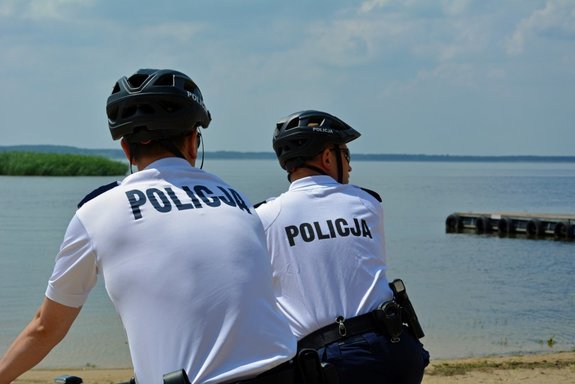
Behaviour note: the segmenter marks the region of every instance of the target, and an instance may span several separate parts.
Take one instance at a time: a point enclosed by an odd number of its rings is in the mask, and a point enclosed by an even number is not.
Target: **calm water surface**
[[[433,358],[445,358],[494,354],[572,350],[575,346],[575,243],[445,233],[444,223],[447,216],[456,211],[522,211],[526,212],[575,214],[575,165],[559,163],[444,163],[422,162],[354,162],[351,183],[376,190],[383,196],[390,279],[399,277],[404,280],[426,333],[423,341]],[[92,177],[55,178],[39,177],[0,177],[0,354],[33,316],[42,298],[60,242],[78,201],[95,187],[110,182],[114,178]],[[66,339],[40,366],[46,367],[94,365],[100,367],[118,367],[131,366],[124,331],[100,281]],[[203,168],[219,175],[238,189],[243,190],[254,203],[284,191],[289,184],[276,162],[267,160],[209,160]]]

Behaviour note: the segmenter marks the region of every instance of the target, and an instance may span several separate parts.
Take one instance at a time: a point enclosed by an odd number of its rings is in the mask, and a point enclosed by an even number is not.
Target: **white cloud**
[[[307,50],[316,57],[317,61],[343,67],[351,66],[368,62],[376,56],[377,50],[381,47],[380,41],[388,36],[394,35],[399,32],[392,26],[382,23],[378,20],[338,20],[328,24],[313,26],[307,41]]]
[[[140,32],[145,36],[160,40],[164,39],[168,39],[179,42],[186,42],[192,40],[200,32],[204,29],[202,25],[195,23],[173,22],[166,22],[153,25],[152,26],[143,28]],[[143,37],[141,36],[137,38]]]
[[[442,0],[441,4],[444,12],[449,15],[459,15],[465,12],[468,8],[472,0]]]
[[[37,21],[46,20],[56,20],[69,21],[75,17],[78,10],[89,8],[94,4],[96,0],[0,0],[0,17],[17,19],[25,19]]]
[[[359,10],[360,13],[367,13],[371,12],[374,8],[382,7],[391,2],[391,0],[370,0],[363,2],[360,7]]]
[[[575,2],[571,0],[549,0],[543,9],[539,9],[535,11],[527,18],[521,21],[513,34],[507,41],[507,53],[511,55],[518,55],[524,52],[528,44],[535,38],[540,36],[545,32],[564,34],[568,36],[575,37]]]
[[[304,38],[303,49],[317,62],[337,67],[350,67],[378,62],[387,57],[395,50],[405,51],[409,48],[404,44],[418,28],[419,19],[406,17],[403,8],[403,2],[399,9],[388,10],[383,8],[386,4],[392,4],[391,0],[370,0],[363,3],[357,8],[348,8],[339,12],[337,17],[326,19],[321,22],[311,24]]]
[[[470,13],[471,0],[443,0],[440,5],[431,5],[426,2],[411,0],[404,2],[394,2],[387,0],[371,0],[363,2],[358,9],[340,13],[338,19],[331,20],[322,25],[315,24],[308,39],[310,50],[315,47],[330,62],[336,62],[343,66],[351,66],[372,63],[392,61],[413,59],[420,62],[426,61],[430,65],[457,60],[469,60],[494,49],[493,42],[495,33],[494,27],[500,19],[496,18],[488,11],[484,13]]]
[[[5,0],[0,6],[0,14],[6,13],[10,16],[17,16],[34,20],[53,19],[60,20],[64,20],[73,15],[75,9],[91,7],[95,0]]]
[[[273,121],[289,111],[311,107],[342,113],[369,126],[383,108],[391,125],[404,126],[414,130],[434,119],[445,120],[446,125],[459,126],[465,111],[474,111],[479,105],[489,116],[497,116],[501,105],[512,116],[521,116],[527,132],[540,132],[542,119],[537,111],[553,108],[557,127],[568,126],[574,117],[567,101],[573,99],[575,0],[486,2],[482,0],[365,0],[356,3],[346,0],[304,6],[284,5],[280,13],[262,0],[253,1],[253,6],[261,11],[254,19],[255,9],[237,6],[216,6],[209,2],[174,2],[173,8],[152,2],[144,8],[136,7],[137,0],[108,1],[36,0],[0,0],[0,25],[4,53],[0,58],[0,75],[9,91],[5,102],[15,106],[5,118],[9,125],[11,116],[27,116],[26,126],[39,127],[52,119],[15,111],[19,105],[46,107],[47,113],[60,103],[75,105],[75,110],[95,110],[86,128],[102,135],[102,141],[90,143],[96,147],[109,145],[109,138],[101,128],[101,105],[115,79],[142,67],[164,67],[182,70],[197,80],[215,117],[214,126],[228,127],[250,119],[256,105],[264,121]],[[215,129],[209,132],[213,149],[269,150],[269,137]],[[64,135],[86,119],[79,115],[58,128],[70,145],[77,139]],[[83,77],[91,96],[83,97],[69,79]],[[518,59],[507,55],[512,50],[529,52]],[[369,146],[375,140],[365,143],[365,150],[372,153],[380,150]],[[402,145],[398,137],[398,145],[409,152],[408,137]],[[35,93],[24,92],[29,84],[34,84]],[[263,128],[257,126],[245,128],[251,133]],[[479,122],[465,121],[468,125],[479,126]],[[11,137],[11,142],[28,140]],[[77,145],[86,146],[84,138]],[[369,134],[377,139],[378,131]],[[428,116],[419,116],[422,109]]]
[[[5,1],[1,3],[0,4],[0,17],[9,17],[13,15],[16,11],[16,5],[14,1]]]

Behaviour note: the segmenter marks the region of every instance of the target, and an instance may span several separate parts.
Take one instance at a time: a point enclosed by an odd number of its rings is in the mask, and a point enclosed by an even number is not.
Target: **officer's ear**
[[[185,137],[186,142],[185,145],[185,149],[190,160],[191,160],[195,163],[196,158],[197,160],[198,152],[198,146],[200,138],[199,135],[198,130],[193,133]]]
[[[328,170],[332,169],[335,165],[334,157],[332,156],[332,152],[333,152],[331,147],[326,147],[321,154],[321,161],[322,167],[327,170]]]

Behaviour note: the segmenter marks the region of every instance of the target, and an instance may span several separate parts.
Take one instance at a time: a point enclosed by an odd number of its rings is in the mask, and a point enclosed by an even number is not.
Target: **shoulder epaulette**
[[[255,204],[254,207],[255,208],[257,208],[262,205],[272,201],[276,199],[277,197],[273,196],[275,197],[270,197],[265,200]]]
[[[257,208],[262,205],[267,203],[267,200],[265,200],[260,202],[259,202],[255,204],[254,203],[254,208]]]
[[[372,190],[365,188],[360,188],[364,191],[368,193],[381,203],[382,201],[382,199],[380,195],[376,192]]]
[[[101,186],[95,189],[84,197],[78,204],[77,207],[79,208],[86,203],[91,200],[107,191],[112,189],[118,186],[119,182],[118,181],[114,181],[114,182]]]

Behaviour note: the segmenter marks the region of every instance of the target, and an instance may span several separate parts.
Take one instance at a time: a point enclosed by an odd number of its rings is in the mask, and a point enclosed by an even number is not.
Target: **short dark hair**
[[[129,142],[131,155],[131,160],[139,161],[143,156],[153,156],[163,154],[170,151],[164,143],[165,142],[170,142],[176,147],[181,150],[184,145],[185,138],[191,134],[196,131],[193,131],[188,134],[184,135],[180,135],[167,138],[160,140],[155,140],[147,142]]]

